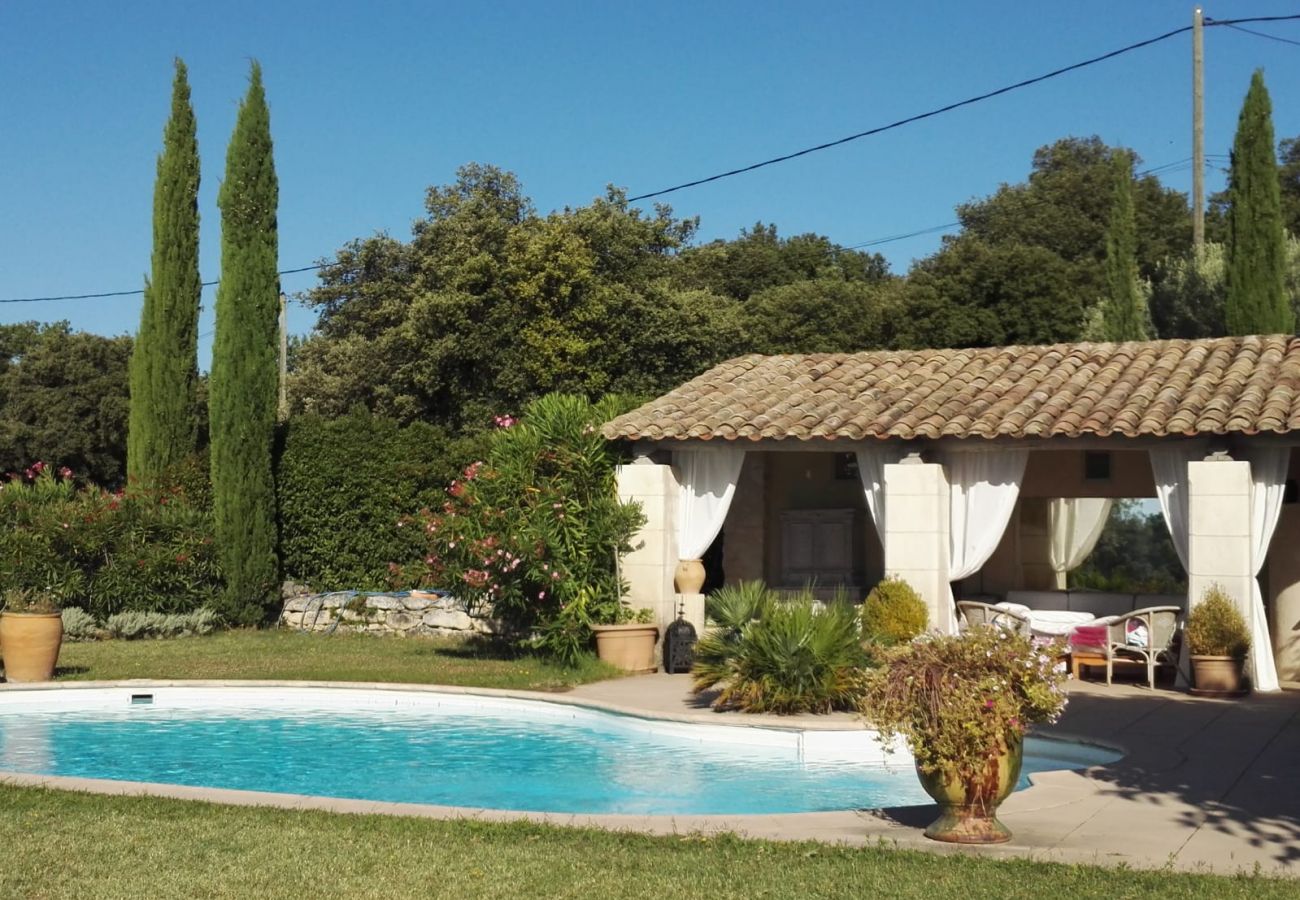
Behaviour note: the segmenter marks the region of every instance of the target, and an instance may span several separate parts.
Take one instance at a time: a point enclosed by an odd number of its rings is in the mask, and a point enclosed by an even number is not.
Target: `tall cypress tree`
[[[232,623],[252,624],[264,619],[278,591],[278,565],[272,463],[277,394],[278,247],[277,232],[278,185],[274,169],[269,119],[259,64],[253,62],[248,92],[242,103],[227,154],[225,177],[217,199],[222,215],[221,278],[216,301],[216,326],[210,384],[211,464],[215,520],[215,534],[227,584],[218,610]]]
[[[197,330],[200,302],[198,187],[200,179],[196,124],[184,62],[176,59],[170,118],[165,126],[163,151],[158,159],[153,212],[153,245],[150,277],[146,282],[140,326],[130,364],[130,402],[128,437],[128,477],[135,482],[150,483],[197,448]]]
[[[1293,333],[1296,322],[1285,291],[1286,253],[1270,100],[1261,70],[1256,70],[1241,110],[1231,158],[1229,181],[1227,295],[1225,314],[1227,330],[1231,335]]]
[[[1132,155],[1123,150],[1114,152],[1111,162],[1113,173],[1113,197],[1105,237],[1105,270],[1107,294],[1103,301],[1102,316],[1104,339],[1111,341],[1145,340],[1147,336],[1148,309],[1138,283],[1136,223],[1132,186]]]

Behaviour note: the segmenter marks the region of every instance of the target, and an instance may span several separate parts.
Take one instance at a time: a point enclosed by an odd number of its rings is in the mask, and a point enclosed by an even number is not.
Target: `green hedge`
[[[445,497],[443,492],[465,463],[473,459],[477,444],[474,438],[450,440],[442,429],[420,422],[405,425],[358,410],[335,420],[312,414],[297,416],[283,426],[277,455],[276,478],[282,568],[287,578],[307,584],[315,590],[376,589],[392,586],[389,564],[423,556],[423,541],[408,528],[399,527],[400,520],[431,504],[440,504]]]

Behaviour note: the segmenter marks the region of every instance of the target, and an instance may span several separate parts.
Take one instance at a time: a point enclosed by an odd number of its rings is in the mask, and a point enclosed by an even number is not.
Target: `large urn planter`
[[[707,576],[702,559],[686,559],[679,561],[674,574],[674,586],[677,593],[682,594],[700,594]]]
[[[1010,839],[1011,833],[996,817],[997,807],[1011,794],[1019,780],[1023,757],[1023,740],[1016,739],[999,754],[988,759],[986,768],[980,776],[966,782],[953,771],[941,769],[927,774],[917,767],[917,774],[923,787],[940,807],[940,816],[924,830],[925,836],[938,841],[966,844],[985,844],[1004,843]]]
[[[63,635],[61,613],[4,612],[0,613],[0,653],[3,657],[5,680],[12,683],[50,681],[53,677]]]
[[[1245,695],[1248,691],[1243,673],[1244,661],[1238,657],[1211,655],[1192,655],[1190,658],[1193,676],[1193,686],[1190,693],[1198,696],[1219,697],[1236,697]]]
[[[647,674],[657,671],[655,660],[655,647],[658,637],[658,627],[653,624],[635,624],[597,625],[592,627],[595,636],[598,659],[630,673]]]

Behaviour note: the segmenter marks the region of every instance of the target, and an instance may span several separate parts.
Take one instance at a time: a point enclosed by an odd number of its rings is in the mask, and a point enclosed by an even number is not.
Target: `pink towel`
[[[1109,642],[1107,625],[1081,625],[1075,627],[1070,634],[1070,645],[1076,647],[1105,648]]]

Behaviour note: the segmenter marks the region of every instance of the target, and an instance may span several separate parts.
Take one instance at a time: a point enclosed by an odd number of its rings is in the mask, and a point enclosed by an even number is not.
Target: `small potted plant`
[[[868,675],[861,712],[888,744],[901,735],[913,753],[920,783],[940,807],[941,814],[925,831],[926,836],[939,841],[976,844],[1006,842],[1011,833],[996,817],[997,808],[1019,781],[1025,731],[1030,724],[1056,721],[1066,705],[1065,672],[1056,665],[1059,649],[1035,647],[1030,638],[991,626],[977,626],[958,636],[924,637],[881,652],[881,666]]]
[[[659,634],[652,611],[646,608],[634,609],[620,602],[604,615],[605,622],[594,622],[591,627],[595,639],[598,659],[627,672],[641,674],[656,672],[655,649]]]
[[[1193,674],[1193,693],[1208,696],[1239,696],[1247,692],[1243,673],[1244,663],[1251,644],[1251,637],[1244,618],[1235,603],[1219,585],[1213,584],[1205,591],[1200,602],[1193,606],[1188,615],[1185,635],[1187,640]]]
[[[4,608],[0,615],[0,653],[3,657],[5,680],[11,683],[48,681],[52,679],[63,636],[63,626],[58,598],[50,590],[38,591],[22,589],[10,589],[3,592]]]

